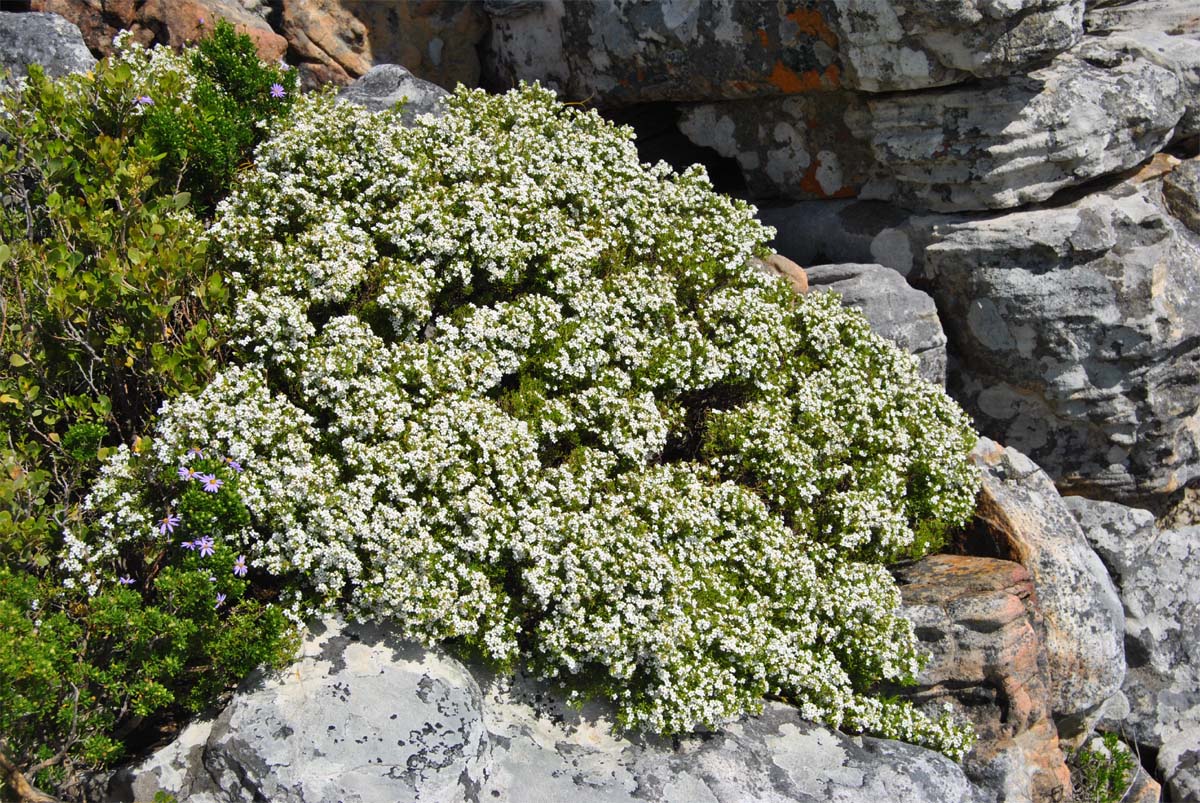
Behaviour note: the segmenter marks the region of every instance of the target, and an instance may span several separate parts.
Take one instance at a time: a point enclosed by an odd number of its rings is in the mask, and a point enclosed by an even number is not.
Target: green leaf
[[[13,353],[10,357],[9,362],[11,367],[19,368],[28,364],[28,360],[19,354]]]

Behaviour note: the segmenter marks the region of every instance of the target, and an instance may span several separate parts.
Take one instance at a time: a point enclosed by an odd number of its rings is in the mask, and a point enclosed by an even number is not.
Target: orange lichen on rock
[[[824,71],[810,70],[800,73],[795,72],[781,62],[777,61],[768,79],[769,83],[788,94],[795,94],[837,88],[839,78],[839,71],[836,65],[829,65]]]
[[[836,35],[828,26],[823,16],[818,11],[810,9],[798,9],[785,16],[796,23],[801,32],[820,39],[832,48],[838,48],[838,39]]]

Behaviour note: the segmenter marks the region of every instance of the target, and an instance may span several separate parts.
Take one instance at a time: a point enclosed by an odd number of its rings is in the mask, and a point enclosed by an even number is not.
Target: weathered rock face
[[[494,2],[488,5],[493,17],[488,69],[498,83],[511,86],[519,80],[537,80],[557,88],[567,100],[589,98],[604,106],[653,101],[720,100],[803,93],[843,87],[874,92],[928,88],[980,77],[1001,76],[1023,71],[1070,47],[1081,36],[1082,0],[937,0],[933,2],[882,3],[859,0],[781,0],[762,2],[668,0],[652,4],[615,0],[593,3],[552,0],[543,4]]]
[[[407,123],[421,115],[428,114],[439,116],[444,113],[444,99],[450,94],[435,84],[417,78],[402,66],[391,64],[373,66],[363,77],[357,79],[338,93],[338,100],[360,106],[375,112],[391,109],[397,103],[404,101],[403,120]]]
[[[262,58],[271,62],[282,58],[287,51],[288,42],[272,29],[263,17],[248,10],[236,0],[98,0],[35,0],[32,4],[35,9],[59,14],[79,26],[89,47],[104,55],[112,53],[114,35],[123,28],[132,31],[135,40],[145,44],[157,42],[174,46],[181,46],[200,37],[204,26],[211,26],[219,19],[225,19],[253,39]]]
[[[964,761],[964,770],[990,799],[1007,802],[1062,800],[1071,788],[1070,776],[1051,715],[1048,697],[1051,686],[1045,653],[1041,645],[1042,622],[1029,572],[1019,564],[987,558],[937,555],[903,568],[898,574],[906,617],[911,620],[930,660],[919,678],[919,685],[897,691],[932,712],[949,703],[958,714],[973,721],[978,742]]]
[[[16,13],[0,11],[0,73],[5,69],[11,70],[13,77],[25,76],[27,64],[41,64],[48,76],[57,76],[75,72],[86,72],[94,66],[96,61],[85,44],[78,28],[62,17],[46,13]]]
[[[1179,74],[1148,60],[1106,50],[1104,63],[1067,54],[1042,69],[993,84],[877,97],[846,93],[699,105],[684,112],[679,129],[694,142],[737,160],[752,195],[803,199],[853,197],[884,200],[911,208],[947,211],[1007,208],[1044,200],[1063,188],[1132,167],[1158,151],[1170,140],[1185,110]]]
[[[946,359],[946,338],[941,326],[933,299],[926,294],[909,286],[898,272],[876,264],[834,264],[814,266],[806,269],[810,288],[833,291],[841,294],[843,304],[861,309],[875,332],[917,358],[922,377],[938,385],[945,385]]]
[[[1125,675],[1124,618],[1121,603],[1102,562],[1087,544],[1084,534],[1047,475],[1023,454],[982,437],[970,457],[981,470],[983,480],[972,538],[978,552],[992,551],[996,556],[1018,562],[1029,569],[1045,624],[1045,646],[1051,682],[1049,702],[1056,719],[1071,726],[1081,723],[1105,701],[1120,690]]]
[[[458,82],[474,87],[478,82],[480,67],[475,47],[486,33],[487,21],[481,4],[462,0],[432,3],[415,0],[381,3],[364,0],[283,0],[282,30],[301,61],[302,76],[307,87],[327,83],[345,84],[367,73],[373,65],[387,63],[400,64],[421,78],[452,90]]]
[[[161,788],[195,803],[226,801],[456,801],[469,800],[613,802],[620,801],[838,801],[897,800],[967,803],[981,799],[957,765],[936,753],[895,742],[869,738],[853,739],[800,720],[792,708],[771,702],[763,713],[712,735],[668,741],[615,736],[603,706],[568,709],[545,687],[523,678],[498,678],[370,627],[331,628],[307,641],[301,660],[279,677],[262,679],[243,690],[215,720],[191,726],[178,740],[137,767],[120,772],[110,788],[110,800],[148,800]]]
[[[1170,493],[1200,477],[1200,241],[1186,225],[1195,196],[1189,190],[1200,160],[1179,162],[1161,154],[1143,171],[1073,202],[994,215],[907,215],[893,207],[871,202],[817,202],[761,211],[761,217],[779,232],[774,247],[796,260],[863,260],[885,264],[908,276],[935,298],[958,365],[950,374],[950,389],[973,416],[980,431],[1028,454],[1067,491],[1133,502]]]
[[[1200,758],[1200,527],[1159,531],[1150,512],[1116,504],[1068,497],[1066,503],[1112,575],[1124,607],[1128,671],[1122,688],[1130,709],[1122,721],[1110,723],[1141,744],[1159,748],[1158,767],[1168,783],[1169,800],[1200,800],[1199,776],[1196,758]]]
[[[1163,180],[1162,190],[1164,201],[1170,213],[1193,232],[1200,235],[1200,159],[1192,159],[1178,164]]]

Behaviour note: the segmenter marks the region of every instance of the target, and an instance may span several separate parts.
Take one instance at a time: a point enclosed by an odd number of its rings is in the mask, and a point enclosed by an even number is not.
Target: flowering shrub
[[[75,540],[69,565],[81,583],[103,585],[124,549],[152,538],[163,511],[147,491],[192,444],[210,444],[246,468],[236,479],[249,524],[222,533],[228,547],[296,589],[362,617],[387,617],[424,642],[448,641],[506,666],[518,661],[616,704],[623,725],[677,733],[758,709],[765,694],[791,700],[807,718],[925,744],[959,757],[970,742],[968,730],[871,695],[876,682],[912,679],[921,662],[886,561],[925,553],[972,510],[976,479],[964,457],[973,440],[966,417],[940,390],[920,380],[912,359],[871,333],[863,318],[822,293],[801,297],[748,264],[770,239],[747,205],[716,195],[700,167],[681,174],[640,164],[629,131],[559,105],[547,90],[525,87],[502,97],[460,89],[444,117],[403,128],[396,113],[375,115],[322,98],[298,100],[292,125],[259,149],[257,169],[243,174],[210,230],[240,297],[229,324],[243,358],[204,389],[163,406],[151,456],[116,455],[93,492],[100,536]]]

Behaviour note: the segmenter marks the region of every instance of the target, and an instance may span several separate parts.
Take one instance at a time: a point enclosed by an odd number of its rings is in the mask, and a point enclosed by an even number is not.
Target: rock
[[[981,437],[970,458],[981,469],[982,483],[975,520],[968,541],[973,552],[1016,561],[1029,569],[1045,624],[1045,646],[1051,683],[1049,699],[1051,709],[1067,736],[1072,736],[1098,707],[1120,690],[1125,676],[1124,615],[1120,601],[1102,561],[1090,547],[1080,527],[1047,475],[1027,457],[1012,447],[1007,448]]]
[[[1171,214],[1196,234],[1200,234],[1200,158],[1185,161],[1164,177],[1162,190],[1165,203]]]
[[[973,721],[978,742],[964,760],[964,772],[993,800],[1009,802],[1059,800],[1068,795],[1072,781],[1051,715],[1049,703],[1050,679],[1041,637],[1043,625],[1030,573],[1019,564],[988,558],[937,554],[898,570],[906,617],[911,620],[930,660],[920,674],[917,686],[896,690],[932,714],[948,703],[958,714]]]
[[[476,47],[487,31],[487,21],[481,5],[467,0],[450,0],[434,3],[415,0],[381,3],[364,0],[283,0],[282,19],[283,32],[301,61],[300,67],[307,87],[330,82],[345,85],[368,72],[373,65],[390,63],[402,65],[418,77],[450,90],[459,82],[471,87],[478,84],[480,68]]]
[[[338,100],[361,106],[374,112],[390,109],[398,102],[404,101],[403,119],[409,123],[418,116],[428,114],[439,116],[444,113],[443,101],[450,93],[435,84],[415,77],[401,65],[384,64],[373,67],[365,74],[340,91],[337,96]]]
[[[917,89],[1022,72],[1072,46],[1081,34],[1082,0],[939,0],[935,2],[865,3],[855,0],[820,3],[755,3],[720,0],[700,3],[683,0],[647,4],[626,0],[586,3],[555,1],[535,6],[528,3],[489,3],[493,29],[486,61],[493,81],[510,87],[520,80],[536,80],[556,88],[568,100],[590,99],[604,107],[656,101],[711,101],[813,92],[841,87],[876,92]]]
[[[1178,73],[1144,58],[1119,57],[1107,51],[1103,64],[1066,53],[1044,68],[989,84],[872,97],[849,92],[697,105],[683,112],[678,127],[694,142],[736,160],[753,196],[804,199],[852,197],[890,201],[909,208],[954,211],[1008,208],[1045,200],[1064,188],[1130,168],[1160,150],[1171,138],[1186,109]]]
[[[283,674],[250,682],[212,723],[186,732],[187,742],[168,747],[121,774],[108,799],[149,799],[158,789],[207,803],[261,800],[278,802],[506,800],[514,803],[569,800],[578,803],[629,801],[837,801],[900,800],[965,803],[981,799],[958,766],[941,755],[909,745],[871,738],[852,738],[800,720],[793,708],[768,702],[765,711],[716,733],[673,740],[622,736],[613,730],[610,710],[598,703],[569,709],[550,688],[524,677],[499,677],[395,638],[376,626],[329,626],[307,639],[301,659]]]
[[[97,62],[87,47],[78,28],[60,16],[48,13],[21,13],[0,11],[0,72],[11,69],[13,79],[25,76],[28,64],[40,64],[48,76],[59,76],[75,72],[88,72]]]
[[[933,299],[926,294],[909,286],[898,272],[877,264],[834,264],[810,267],[807,272],[809,284],[814,289],[824,289],[840,293],[844,305],[858,308],[862,311],[876,333],[917,357],[922,377],[935,384],[944,387],[946,367],[946,340]]]
[[[787,280],[797,294],[804,294],[808,292],[809,284],[807,273],[804,268],[793,261],[778,254],[772,254],[764,260],[756,258],[752,260],[760,270],[769,275],[781,277]]]
[[[1200,158],[1177,163],[1161,154],[1144,169],[1072,200],[1001,214],[952,215],[912,214],[878,202],[810,202],[760,211],[760,217],[778,230],[773,247],[795,260],[873,261],[897,270],[935,298],[956,362],[949,372],[950,390],[972,415],[980,431],[1030,455],[1067,492],[1154,506],[1200,478],[1200,240],[1187,228],[1190,178],[1200,172]]]
[[[1143,30],[1157,30],[1183,35],[1200,32],[1200,15],[1193,0],[1087,0],[1084,22],[1085,30],[1093,34],[1105,34]]]
[[[106,56],[113,51],[112,39],[119,30],[132,30],[135,40],[143,44],[159,43],[179,47],[200,38],[206,26],[211,27],[219,19],[229,20],[239,32],[249,35],[254,41],[261,58],[273,62],[283,57],[288,50],[288,41],[273,30],[263,17],[251,12],[235,0],[121,0],[96,4],[95,0],[34,0],[33,5],[39,9],[60,14],[80,26],[86,42],[92,49]]]
[[[1198,800],[1179,791],[1200,780],[1196,759],[1200,758],[1200,526],[1160,531],[1151,512],[1105,502],[1070,497],[1065,501],[1113,577],[1124,608],[1128,671],[1122,688],[1130,709],[1122,721],[1109,723],[1112,728],[1118,727],[1139,744],[1158,749],[1158,768],[1167,782],[1171,800]]]

